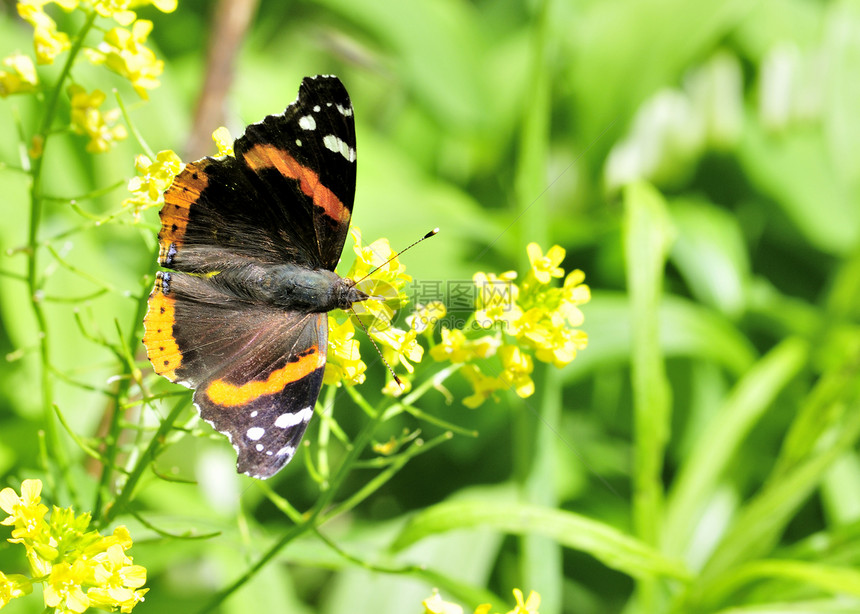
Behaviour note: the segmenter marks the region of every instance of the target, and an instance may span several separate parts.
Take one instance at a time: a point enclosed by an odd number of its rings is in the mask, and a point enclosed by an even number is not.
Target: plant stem
[[[41,371],[42,404],[47,444],[63,476],[68,477],[68,464],[65,451],[61,444],[53,408],[54,404],[53,385],[50,366],[50,349],[47,319],[44,309],[41,294],[41,282],[39,278],[39,250],[38,239],[44,204],[43,183],[43,165],[50,129],[57,113],[60,95],[68,78],[75,60],[83,45],[84,39],[95,21],[96,13],[92,12],[88,16],[76,38],[54,87],[50,92],[48,98],[38,131],[33,139],[33,144],[37,151],[32,155],[30,202],[30,214],[28,234],[28,246],[27,281],[31,304],[38,330]],[[72,488],[72,481],[65,478],[64,483],[67,488]]]

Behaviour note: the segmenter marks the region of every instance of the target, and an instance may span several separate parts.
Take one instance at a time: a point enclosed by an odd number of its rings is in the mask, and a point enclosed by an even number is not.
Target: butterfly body
[[[274,475],[293,457],[313,411],[322,384],[328,335],[327,312],[369,298],[350,281],[334,273],[348,231],[355,190],[355,137],[352,106],[345,88],[336,77],[320,76],[303,79],[297,100],[282,113],[250,125],[234,145],[235,157],[207,158],[188,164],[165,193],[165,204],[160,213],[159,264],[173,271],[158,272],[145,321],[144,343],[156,373],[195,390],[193,398],[202,418],[227,435],[238,454],[238,471],[263,479]]]
[[[266,304],[290,312],[323,313],[336,309],[348,310],[354,303],[367,300],[368,295],[356,288],[352,280],[342,278],[335,273],[326,269],[312,270],[293,264],[281,265],[250,265],[237,269],[228,269],[211,276],[211,281],[238,297]]]

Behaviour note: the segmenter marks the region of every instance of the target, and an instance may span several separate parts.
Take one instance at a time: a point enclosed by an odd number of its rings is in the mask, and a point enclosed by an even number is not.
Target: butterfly
[[[155,371],[169,380],[195,390],[192,398],[202,418],[229,438],[238,455],[237,471],[260,479],[271,477],[292,459],[313,414],[325,369],[328,332],[327,311],[348,308],[371,297],[334,272],[342,251],[352,215],[356,177],[356,149],[353,109],[346,89],[336,76],[316,76],[303,79],[297,98],[285,111],[248,126],[234,144],[234,156],[208,157],[187,165],[164,194],[159,236],[159,265],[172,271],[158,272],[148,302],[143,343]]]

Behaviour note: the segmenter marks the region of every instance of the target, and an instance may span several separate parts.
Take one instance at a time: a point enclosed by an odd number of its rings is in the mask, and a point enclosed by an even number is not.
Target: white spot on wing
[[[251,412],[250,416],[251,418],[255,418],[258,414],[259,412],[256,410],[255,410]]]
[[[260,427],[253,427],[248,429],[246,433],[247,438],[253,441],[256,441],[263,437],[265,433],[265,429]]]
[[[301,145],[302,147],[302,141],[300,139],[296,139],[295,142],[296,145],[300,147]]]
[[[332,152],[339,153],[349,162],[355,162],[356,157],[355,150],[347,145],[343,140],[336,136],[331,134],[325,136],[323,139],[324,146]]]
[[[313,415],[313,408],[309,406],[295,413],[285,413],[280,415],[274,422],[274,426],[281,428],[288,428],[303,423],[307,423]]]
[[[318,105],[316,105],[313,107],[313,111],[315,112],[319,112],[321,109],[322,108]]]
[[[348,117],[353,115],[353,110],[351,106],[345,107],[344,107],[339,104],[336,105],[336,106],[338,110],[343,116]]]
[[[262,451],[264,448],[265,447],[261,444],[256,444],[255,448],[256,448],[257,451]]]
[[[306,115],[299,118],[298,122],[300,127],[305,130],[314,130],[316,127],[316,122],[312,115]]]

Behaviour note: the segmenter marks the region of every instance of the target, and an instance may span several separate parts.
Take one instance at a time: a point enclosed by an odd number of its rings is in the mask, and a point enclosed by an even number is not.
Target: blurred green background
[[[460,404],[470,387],[456,375],[446,382],[455,400],[433,391],[421,399],[421,410],[480,433],[476,438],[460,436],[415,459],[362,506],[323,531],[352,557],[387,568],[417,563],[449,579],[368,569],[339,554],[311,535],[292,545],[220,608],[225,612],[417,612],[435,585],[452,601],[457,582],[501,596],[493,611],[506,611],[514,586],[542,593],[542,614],[637,612],[860,612],[860,582],[853,572],[860,559],[860,458],[856,455],[860,274],[860,3],[852,1],[762,0],[407,1],[326,0],[317,2],[260,2],[235,61],[235,78],[224,105],[231,134],[292,102],[303,76],[334,72],[347,85],[356,111],[358,182],[353,220],[368,241],[386,236],[397,249],[438,225],[442,233],[403,257],[415,280],[470,280],[475,272],[527,271],[526,243],[566,248],[565,270],[583,269],[594,299],[583,308],[590,346],[563,370],[536,366],[537,394],[524,400],[507,393],[473,411]],[[138,148],[131,138],[106,155],[84,154],[84,139],[70,136],[52,142],[45,191],[61,199],[46,206],[41,232],[67,266],[52,264],[46,293],[53,361],[56,402],[76,434],[94,436],[111,402],[103,395],[117,364],[93,338],[129,334],[140,297],[151,283],[158,212],[97,227],[68,207],[68,199],[130,178]],[[197,481],[197,486],[146,476],[134,507],[155,526],[175,534],[223,532],[209,541],[161,537],[129,516],[135,562],[148,567],[150,593],[136,612],[190,612],[240,574],[290,525],[249,479],[233,477],[234,452],[222,437],[180,437],[156,465]],[[2,169],[0,309],[0,469],[9,484],[41,475],[39,429],[43,428],[36,330],[25,286],[13,276],[24,272],[29,204],[25,174]],[[172,15],[142,8],[139,15],[156,23],[149,43],[166,63],[161,86],[141,105],[127,83],[83,63],[73,76],[103,89],[118,87],[142,136],[154,150],[173,149],[184,157],[204,76],[216,2],[182,0]],[[514,531],[491,526],[431,534],[401,552],[388,548],[411,515],[454,497],[503,511],[516,501],[567,510],[637,537],[690,569],[690,580],[669,580],[602,558],[578,539],[537,538],[540,526]],[[18,96],[0,102],[0,161],[15,166],[21,146],[15,117],[30,133],[39,103]],[[312,505],[317,487],[299,459],[269,484],[301,510]],[[2,53],[31,50],[32,31],[6,0],[0,26]],[[334,417],[352,434],[366,418],[345,394],[338,394]],[[97,218],[118,210],[125,184],[80,206]],[[67,440],[80,479],[76,489],[87,502],[96,486],[83,455]],[[375,363],[360,391],[371,401],[379,400],[385,370]],[[391,434],[419,426],[427,440],[444,430],[403,416],[388,425]],[[22,564],[16,549],[0,548],[0,567],[9,574]],[[35,596],[10,603],[9,612],[41,612],[41,600]],[[158,392],[175,390],[150,374],[147,381]],[[44,82],[59,72],[54,66],[39,69]],[[136,348],[140,369],[150,373],[142,348]],[[365,483],[359,473],[347,487],[353,492]],[[658,503],[642,503],[641,497],[656,492]],[[75,15],[59,21],[73,32]],[[365,361],[374,350],[361,338]]]

